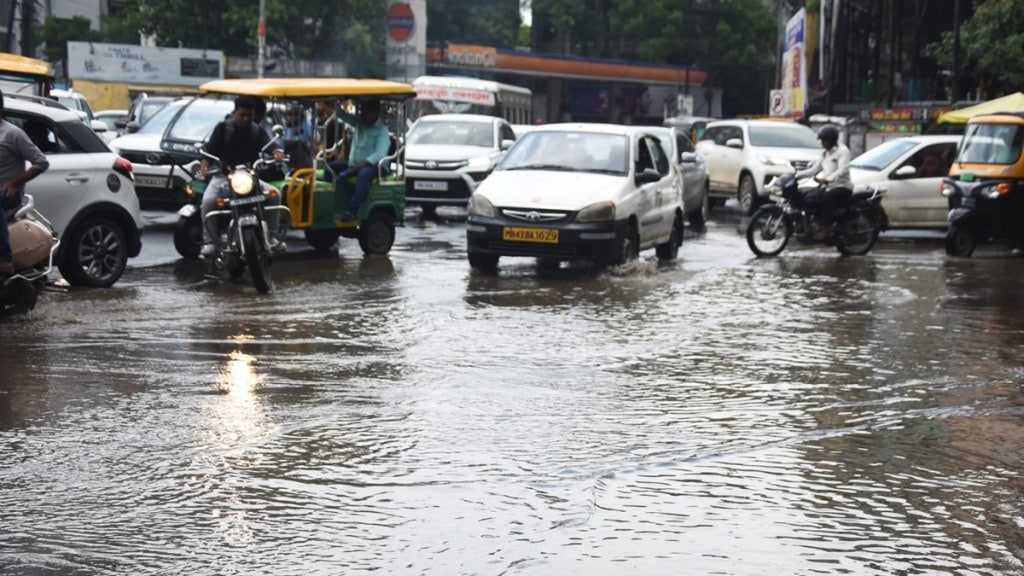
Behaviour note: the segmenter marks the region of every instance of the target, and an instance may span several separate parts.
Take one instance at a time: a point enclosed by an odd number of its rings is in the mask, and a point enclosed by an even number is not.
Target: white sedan
[[[880,185],[888,190],[881,203],[888,217],[890,228],[945,228],[947,224],[948,200],[939,192],[942,179],[947,174],[961,137],[957,135],[917,135],[889,140],[863,153],[851,162],[851,177],[856,187]]]
[[[679,171],[674,169],[657,136],[643,127],[571,123],[540,125],[519,139],[496,169],[470,196],[466,229],[469,265],[479,270],[495,271],[500,256],[536,257],[541,268],[556,267],[563,261],[586,260],[604,264],[619,263],[636,259],[642,249],[654,248],[660,261],[672,260],[677,256],[683,233],[683,206]]]

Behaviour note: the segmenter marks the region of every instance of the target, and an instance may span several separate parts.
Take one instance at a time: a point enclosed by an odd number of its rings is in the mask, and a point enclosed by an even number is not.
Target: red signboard
[[[386,24],[388,33],[392,39],[398,42],[405,42],[413,32],[415,22],[413,11],[408,3],[400,2],[391,5],[387,14]]]

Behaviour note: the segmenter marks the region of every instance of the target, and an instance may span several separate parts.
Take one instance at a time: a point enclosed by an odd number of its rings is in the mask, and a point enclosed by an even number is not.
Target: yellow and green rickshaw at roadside
[[[0,53],[0,88],[6,93],[14,93],[27,94],[44,97],[48,96],[53,85],[55,76],[53,67],[46,61],[19,55],[7,53]]]
[[[311,165],[302,166],[292,165],[282,179],[269,181],[282,193],[282,202],[289,208],[291,229],[303,230],[306,241],[318,252],[325,253],[333,248],[340,237],[356,238],[365,254],[384,254],[390,251],[395,239],[395,227],[404,221],[405,199],[404,167],[405,102],[417,95],[411,85],[384,80],[340,78],[265,78],[261,79],[228,79],[211,81],[200,86],[200,91],[209,94],[258,97],[266,102],[271,117],[283,110],[301,110],[313,125],[317,137]],[[355,177],[337,181],[324,155],[338,144],[323,145],[331,122],[341,129],[340,111],[353,109],[365,100],[376,100],[380,105],[380,120],[387,126],[392,138],[391,148],[377,166],[378,172],[367,197],[352,220],[340,220],[354,191]],[[315,113],[316,102],[329,103],[334,112],[328,118],[318,119]]]

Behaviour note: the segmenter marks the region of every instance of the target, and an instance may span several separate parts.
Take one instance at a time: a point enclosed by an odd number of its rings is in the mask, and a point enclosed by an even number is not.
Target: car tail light
[[[112,169],[130,180],[134,180],[133,175],[133,168],[131,162],[122,157],[118,156],[115,160]]]

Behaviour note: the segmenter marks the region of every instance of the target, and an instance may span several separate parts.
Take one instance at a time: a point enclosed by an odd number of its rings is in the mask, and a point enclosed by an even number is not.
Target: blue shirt
[[[350,166],[366,161],[375,166],[387,155],[390,144],[390,138],[387,127],[379,120],[368,126],[364,126],[357,115],[342,112],[338,116],[353,128],[353,136],[348,160]]]

